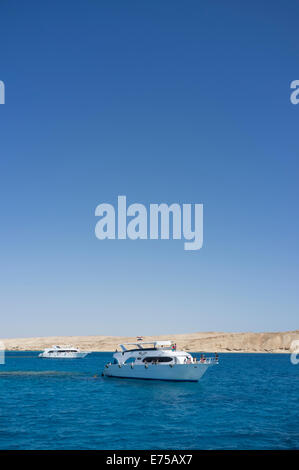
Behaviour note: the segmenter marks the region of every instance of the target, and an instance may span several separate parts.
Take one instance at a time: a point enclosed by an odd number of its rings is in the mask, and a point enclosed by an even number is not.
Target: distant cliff
[[[259,333],[231,333],[211,332],[156,336],[147,336],[143,337],[143,341],[162,340],[169,339],[175,341],[179,349],[185,349],[191,351],[220,352],[287,353],[291,352],[291,343],[295,340],[299,340],[299,330],[296,331]],[[15,339],[2,339],[6,350],[42,350],[55,344],[60,345],[65,345],[70,344],[86,350],[95,351],[113,351],[117,348],[119,344],[129,342],[136,342],[136,337],[88,336],[59,336],[57,337],[19,338]]]

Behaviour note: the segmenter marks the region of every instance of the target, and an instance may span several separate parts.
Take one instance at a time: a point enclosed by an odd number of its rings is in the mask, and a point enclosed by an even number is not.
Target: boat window
[[[147,357],[143,359],[143,362],[160,362],[158,363],[165,362],[171,362],[172,360],[172,358],[171,357],[161,356],[155,356],[151,357]]]

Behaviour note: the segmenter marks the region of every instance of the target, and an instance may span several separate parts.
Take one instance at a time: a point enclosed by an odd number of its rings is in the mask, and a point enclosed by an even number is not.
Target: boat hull
[[[154,364],[132,366],[128,364],[124,364],[120,366],[117,364],[110,364],[106,366],[103,372],[103,376],[121,378],[131,379],[154,380],[190,382],[198,382],[206,371],[212,364],[196,363],[198,364],[176,364],[172,366],[168,365]]]

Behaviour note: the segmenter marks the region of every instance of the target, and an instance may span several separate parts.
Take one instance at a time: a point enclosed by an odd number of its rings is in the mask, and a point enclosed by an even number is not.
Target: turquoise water
[[[9,352],[6,356],[6,365],[0,365],[0,449],[299,449],[299,404],[299,366],[291,365],[289,355],[235,354],[220,354],[220,364],[208,370],[199,383],[183,383],[155,382],[102,378],[100,374],[104,364],[112,358],[110,353],[94,353],[82,360],[56,360],[38,359],[35,352]]]

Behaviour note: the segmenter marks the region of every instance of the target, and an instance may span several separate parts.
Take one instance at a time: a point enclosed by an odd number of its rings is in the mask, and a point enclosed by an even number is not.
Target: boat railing
[[[205,357],[203,358],[193,358],[193,363],[197,363],[212,364],[218,364],[219,362],[218,358],[212,357]]]
[[[199,358],[193,357],[193,358],[188,360],[183,364],[208,364],[210,365],[219,363],[218,357],[203,357]],[[122,362],[124,363],[120,363],[117,365],[134,367],[134,362],[127,362],[129,363]],[[165,363],[160,363],[153,360],[154,361],[145,364],[165,365]],[[109,366],[113,364],[110,361],[107,365]],[[171,364],[172,366],[176,364]],[[181,364],[183,363],[179,363],[177,364]]]

